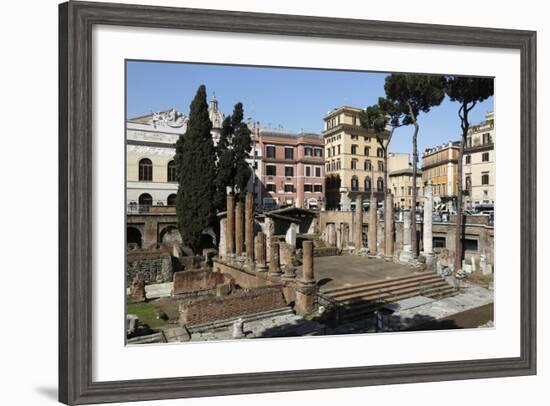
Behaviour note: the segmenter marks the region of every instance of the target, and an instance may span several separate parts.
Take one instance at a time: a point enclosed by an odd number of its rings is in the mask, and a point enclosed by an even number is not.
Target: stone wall
[[[286,305],[281,288],[277,286],[272,287],[264,287],[240,291],[225,297],[207,297],[195,300],[185,302],[180,305],[180,324],[185,325],[193,325],[227,319],[244,315],[286,307]]]
[[[146,285],[158,283],[171,282],[173,270],[171,257],[168,253],[156,251],[152,252],[136,251],[129,251],[127,255],[126,282],[129,287],[134,277],[138,272],[142,272]]]
[[[193,294],[201,292],[215,291],[218,285],[229,282],[230,278],[220,273],[209,271],[183,271],[173,273],[173,284],[172,295],[178,295]]]

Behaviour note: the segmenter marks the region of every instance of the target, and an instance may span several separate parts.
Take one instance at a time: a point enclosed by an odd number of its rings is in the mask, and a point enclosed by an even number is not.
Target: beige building
[[[465,207],[470,208],[474,208],[482,204],[494,204],[495,200],[495,166],[494,145],[495,139],[494,116],[494,112],[490,112],[486,114],[486,120],[478,125],[470,127],[464,152],[463,161],[463,186],[465,193]]]
[[[396,208],[407,209],[412,209],[412,186],[413,172],[411,167],[395,170],[389,173],[388,178],[389,188],[394,197],[394,204]],[[418,168],[417,173],[416,185],[417,191],[417,206],[423,206],[423,192],[424,188],[423,186],[422,171]]]
[[[128,119],[126,123],[126,186],[127,210],[131,213],[148,211],[150,206],[175,206],[178,186],[174,159],[175,151],[175,144],[179,137],[186,132],[188,116],[173,109],[165,111]],[[211,132],[214,143],[218,142],[224,115],[218,109],[218,102],[215,97],[210,100],[209,113],[213,127]]]
[[[325,151],[326,195],[327,209],[336,209],[349,210],[355,195],[359,192],[371,192],[384,193],[384,166],[383,151],[376,139],[374,133],[368,131],[361,126],[359,116],[362,110],[354,107],[342,106],[332,110],[324,118],[324,132],[323,132]]]
[[[422,157],[422,170],[424,185],[427,181],[431,181],[433,188],[434,203],[449,202],[456,198],[458,189],[458,158],[460,143],[457,141],[451,142],[432,148],[426,149]]]

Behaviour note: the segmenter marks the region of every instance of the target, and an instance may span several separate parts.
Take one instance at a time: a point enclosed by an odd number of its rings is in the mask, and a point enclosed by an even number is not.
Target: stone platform
[[[319,284],[319,288],[321,292],[325,291],[329,289],[352,286],[364,283],[380,281],[412,275],[413,273],[409,266],[398,264],[380,259],[369,258],[362,256],[343,255],[341,256],[335,256],[314,258],[314,267],[315,277]]]

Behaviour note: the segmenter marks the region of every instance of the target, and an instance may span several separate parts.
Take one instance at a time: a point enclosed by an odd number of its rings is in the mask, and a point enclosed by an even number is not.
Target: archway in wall
[[[139,248],[141,248],[142,244],[142,235],[139,229],[135,227],[131,226],[127,227],[126,241],[128,246],[130,246],[130,244],[134,245]]]
[[[180,244],[182,243],[181,235],[180,235],[179,231],[176,226],[171,225],[166,227],[161,231],[159,238],[160,242],[167,245],[171,246],[175,244],[179,245]]]

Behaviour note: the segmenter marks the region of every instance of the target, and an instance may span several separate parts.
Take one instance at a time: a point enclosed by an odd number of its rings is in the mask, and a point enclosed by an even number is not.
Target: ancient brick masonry
[[[263,287],[244,291],[240,291],[229,296],[221,297],[209,297],[182,303],[180,306],[180,324],[185,325],[195,325],[219,320],[223,320],[264,311],[287,307],[280,287]]]
[[[251,191],[246,194],[245,209],[245,240],[246,256],[248,261],[252,262],[254,259],[254,195]]]
[[[214,291],[218,285],[228,282],[229,278],[228,276],[222,274],[209,271],[185,271],[174,273],[172,295],[178,295],[189,294],[207,291]]]

